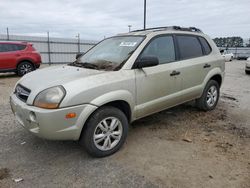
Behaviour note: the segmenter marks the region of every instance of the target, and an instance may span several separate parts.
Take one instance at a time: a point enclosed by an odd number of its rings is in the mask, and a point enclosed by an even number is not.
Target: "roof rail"
[[[195,27],[188,27],[172,26],[166,26],[164,27],[157,27],[144,29],[138,30],[134,30],[130,32],[148,31],[151,31],[149,30],[156,31],[169,30],[173,29],[171,30],[187,31],[194,32],[198,32],[202,33],[203,32],[199,29]]]

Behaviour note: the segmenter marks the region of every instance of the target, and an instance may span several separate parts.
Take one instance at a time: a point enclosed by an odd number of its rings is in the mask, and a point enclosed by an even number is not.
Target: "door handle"
[[[210,64],[206,64],[202,67],[205,68],[210,68],[212,66]]]
[[[180,75],[180,71],[176,71],[174,70],[171,74],[170,72],[170,76],[173,76]]]

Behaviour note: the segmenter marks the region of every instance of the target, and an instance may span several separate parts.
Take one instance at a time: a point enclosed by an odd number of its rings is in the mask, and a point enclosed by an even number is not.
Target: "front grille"
[[[32,90],[30,90],[27,88],[19,84],[18,84],[15,89],[15,92],[14,92],[17,97],[18,98],[24,102],[26,102],[28,98],[31,91]]]

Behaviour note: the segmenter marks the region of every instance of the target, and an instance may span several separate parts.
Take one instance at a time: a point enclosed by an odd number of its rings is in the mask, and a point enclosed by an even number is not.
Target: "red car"
[[[0,72],[16,72],[19,76],[23,76],[23,75],[36,69],[40,67],[41,61],[41,57],[39,53],[35,50],[32,44],[25,42],[0,42]]]

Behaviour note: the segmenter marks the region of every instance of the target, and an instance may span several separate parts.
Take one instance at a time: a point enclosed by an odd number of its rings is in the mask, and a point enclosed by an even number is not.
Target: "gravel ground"
[[[212,187],[234,187],[250,188],[250,81],[250,77],[244,73],[244,61],[235,61],[226,63],[226,77],[221,93],[221,98],[216,109],[210,112],[202,112],[196,109],[192,102],[155,114],[137,121],[131,125],[128,138],[123,148],[117,153],[107,158],[97,159],[89,157],[81,147],[75,142],[48,141],[34,137],[17,124],[11,111],[8,101],[9,94],[19,78],[12,74],[0,74],[0,114],[1,118],[0,141],[0,187],[119,187]],[[12,181],[19,178],[23,180],[19,182]]]

